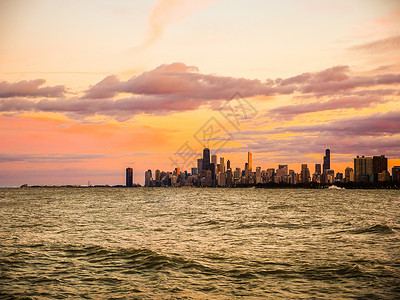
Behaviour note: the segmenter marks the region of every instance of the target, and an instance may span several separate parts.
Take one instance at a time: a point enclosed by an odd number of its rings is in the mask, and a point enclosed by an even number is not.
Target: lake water
[[[175,188],[107,188],[9,189],[1,188],[0,196],[0,298],[26,298],[151,299],[313,298],[340,298],[391,299],[400,298],[400,191],[390,190],[225,189]]]

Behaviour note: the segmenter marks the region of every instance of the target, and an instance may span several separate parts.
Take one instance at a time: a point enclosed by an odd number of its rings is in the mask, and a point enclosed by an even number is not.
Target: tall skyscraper
[[[210,168],[210,152],[209,148],[204,148],[203,151],[203,165],[202,169],[205,170],[209,170]]]
[[[224,157],[220,157],[219,172],[223,173],[225,172],[225,168]]]
[[[362,157],[357,156],[354,160],[354,178],[355,182],[373,182],[373,158],[371,157],[366,157],[362,156]]]
[[[252,153],[250,152],[248,152],[248,169],[251,173],[252,169]]]
[[[301,182],[304,183],[308,183],[309,181],[310,174],[307,164],[302,164],[301,167]]]
[[[201,176],[203,169],[203,159],[197,159],[197,166],[198,174],[200,174]]]
[[[126,187],[132,187],[133,185],[133,169],[131,168],[126,168]]]
[[[151,185],[152,177],[152,172],[149,168],[149,170],[145,172],[145,186],[147,186],[147,187]]]
[[[323,173],[326,174],[326,171],[330,169],[330,149],[326,149],[325,151],[325,155],[323,161]]]
[[[378,182],[378,174],[380,173],[388,170],[388,162],[386,157],[384,156],[386,155],[383,155],[379,156],[373,156],[373,170],[374,182]]]
[[[315,164],[315,174],[320,175],[321,173],[321,164]]]
[[[227,170],[231,169],[230,162],[230,160],[227,160]]]

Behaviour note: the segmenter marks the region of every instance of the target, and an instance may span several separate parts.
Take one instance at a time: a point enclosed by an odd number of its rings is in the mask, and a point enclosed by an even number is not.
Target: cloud
[[[271,133],[321,133],[333,135],[337,137],[346,136],[369,136],[392,135],[400,134],[400,110],[392,111],[385,113],[377,113],[366,116],[346,118],[339,119],[323,124],[299,126],[278,127],[268,132]]]
[[[124,81],[114,75],[110,75],[88,89],[81,98],[42,99],[38,101],[31,101],[25,98],[12,97],[23,94],[13,93],[8,93],[9,99],[0,100],[0,111],[7,113],[26,111],[58,112],[67,114],[71,118],[79,119],[95,115],[101,115],[108,116],[120,121],[125,121],[140,113],[153,114],[158,115],[184,111],[195,110],[203,106],[213,109],[218,109],[223,101],[229,99],[238,92],[246,98],[257,96],[266,97],[281,95],[292,95],[296,97],[313,97],[338,96],[327,101],[277,108],[271,112],[278,114],[295,115],[301,113],[340,108],[354,108],[369,107],[389,100],[382,96],[393,91],[393,95],[398,95],[398,90],[386,86],[396,86],[400,84],[400,74],[387,73],[378,75],[358,76],[352,74],[348,66],[336,66],[319,72],[307,73],[285,79],[267,80],[250,79],[201,73],[196,66],[189,66],[179,62],[170,64],[165,64]],[[30,94],[56,96],[57,92],[52,94],[48,90],[56,90],[63,97],[64,87],[37,88],[43,81],[36,83],[36,90]]]
[[[194,13],[206,7],[213,2],[210,0],[204,0],[200,1],[194,0],[159,0],[155,5],[152,10],[151,14],[148,21],[149,23],[149,29],[145,41],[140,45],[133,49],[139,49],[144,48],[155,42],[157,40],[161,38],[163,33],[167,27],[175,23],[178,23],[184,20]]]
[[[170,64],[164,64],[151,71],[145,72],[126,81],[119,81],[116,76],[109,76],[104,79],[86,91],[84,98],[90,98],[95,99],[113,97],[120,93],[130,93],[134,95],[153,95],[161,97],[168,97],[173,96],[188,99],[197,99],[206,101],[211,100],[223,100],[228,98],[238,91],[242,94],[247,97],[258,95],[272,95],[278,92],[273,87],[271,81],[262,82],[256,79],[254,80],[206,74],[199,73],[199,69],[194,66],[188,66],[183,63],[178,62]],[[283,88],[279,93],[285,93],[286,88]]]
[[[325,111],[329,110],[346,109],[360,109],[369,107],[373,107],[377,104],[384,103],[390,101],[389,99],[384,99],[383,97],[375,96],[363,96],[356,95],[352,96],[346,96],[339,98],[332,99],[327,101],[319,102],[315,102],[300,104],[283,106],[273,109],[269,110],[265,116],[269,116],[271,115],[278,118],[284,117],[285,118],[292,118],[295,116],[306,113]]]
[[[400,51],[400,35],[396,35],[398,36],[393,36],[378,40],[349,48],[350,50],[359,51],[370,54],[385,53],[391,51]]]
[[[37,79],[35,80],[24,80],[17,82],[13,83],[9,83],[5,81],[0,81],[0,98],[25,97],[64,97],[66,90],[63,85],[59,85],[51,87],[40,87],[45,83],[45,79]]]

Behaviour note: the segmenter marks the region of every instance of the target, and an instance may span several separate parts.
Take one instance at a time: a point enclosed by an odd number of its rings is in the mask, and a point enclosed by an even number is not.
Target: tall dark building
[[[330,169],[330,149],[326,149],[325,151],[325,155],[323,161],[323,173],[326,174],[326,171]]]
[[[373,156],[373,170],[374,182],[378,182],[378,173],[389,170],[388,169],[388,164],[387,159],[384,154],[380,156]]]
[[[133,185],[133,169],[131,168],[127,168],[126,171],[126,187],[132,187]]]
[[[230,162],[230,160],[227,160],[227,170],[231,169]]]
[[[316,174],[320,175],[321,173],[321,164],[315,164],[315,174]]]
[[[203,170],[210,170],[210,152],[209,148],[204,148],[203,151]],[[215,170],[214,171],[215,173]]]

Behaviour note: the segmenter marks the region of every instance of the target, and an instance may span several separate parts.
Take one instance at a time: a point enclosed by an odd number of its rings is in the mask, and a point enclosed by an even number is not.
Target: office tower
[[[198,175],[198,169],[196,168],[191,168],[191,174],[194,175]]]
[[[224,173],[225,171],[225,167],[224,158],[222,157],[220,157],[219,172]]]
[[[251,173],[252,169],[252,153],[250,152],[248,152],[248,169]]]
[[[203,165],[202,170],[209,170],[210,166],[210,150],[208,148],[204,148],[206,149],[203,149]]]
[[[347,167],[345,170],[345,181],[346,183],[351,182],[355,181],[354,180],[354,172],[353,168]]]
[[[323,173],[326,174],[326,171],[330,169],[330,149],[326,149],[325,151],[325,155],[323,161]]]
[[[212,164],[217,165],[217,155],[213,154],[215,155],[211,155],[211,163],[214,163]]]
[[[295,172],[293,171],[295,170],[289,170],[289,183],[293,184],[297,184],[297,176]]]
[[[400,166],[394,166],[392,169],[392,181],[395,182],[400,182]]]
[[[275,181],[278,182],[285,182],[286,177],[288,174],[288,165],[278,165],[278,168],[275,173]]]
[[[310,174],[307,164],[302,164],[301,167],[301,182],[304,183],[308,183],[309,181]]]
[[[126,168],[126,187],[132,187],[133,185],[133,169],[131,168]]]
[[[227,170],[231,169],[230,162],[230,160],[227,160]]]
[[[174,174],[179,176],[180,174],[180,168],[175,168],[174,173]]]
[[[149,170],[145,172],[145,186],[147,187],[151,186],[152,176],[152,172],[149,168]]]
[[[270,168],[268,169],[267,170],[267,182],[274,182],[275,173],[275,169],[274,168]]]
[[[229,169],[227,169],[226,174],[226,184],[227,186],[231,186],[233,182],[233,176],[232,171],[229,167]]]
[[[384,156],[386,155],[382,155],[380,156],[373,156],[373,170],[374,182],[378,182],[378,174],[388,170],[388,162],[386,157]],[[382,180],[380,181],[384,181],[386,180]]]
[[[373,158],[371,157],[366,157],[362,156],[362,157],[357,156],[354,160],[354,172],[355,182],[373,182]]]
[[[315,164],[315,174],[320,175],[321,173],[321,164]]]
[[[261,168],[262,167],[256,167],[256,184],[261,183],[262,183]]]
[[[203,159],[197,159],[197,168],[198,174],[200,174],[201,176],[203,169]]]
[[[158,183],[161,179],[160,177],[161,175],[161,171],[158,169],[156,169],[155,174],[155,179]]]

